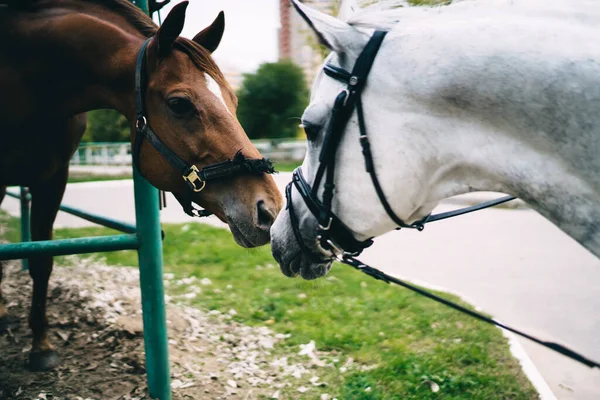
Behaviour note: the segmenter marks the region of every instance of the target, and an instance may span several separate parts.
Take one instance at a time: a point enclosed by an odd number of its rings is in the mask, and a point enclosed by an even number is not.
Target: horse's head
[[[141,69],[141,86],[145,121],[141,125],[147,125],[164,146],[189,167],[196,166],[201,176],[203,167],[234,159],[239,162],[232,173],[221,169],[218,174],[230,175],[203,182],[195,178],[194,171],[187,170],[159,149],[147,134],[141,134],[139,121],[132,128],[135,133],[133,141],[133,150],[139,169],[146,179],[159,189],[172,192],[186,203],[193,202],[202,206],[228,224],[238,244],[247,247],[260,246],[268,241],[270,228],[282,204],[281,196],[271,176],[260,173],[261,169],[247,171],[247,159],[261,159],[261,155],[248,138],[236,117],[237,98],[211,57],[211,53],[219,46],[224,30],[224,17],[222,12],[212,24],[190,40],[179,37],[183,27],[187,2],[183,2],[174,7],[142,53],[145,65]],[[136,118],[140,120],[139,103]],[[137,151],[136,144],[142,143]],[[263,163],[262,168],[269,167]]]
[[[345,74],[342,70],[351,72],[370,40],[373,31],[360,30],[338,19],[313,10],[294,0],[294,5],[315,32],[321,43],[333,51],[325,62],[332,67],[318,74],[313,84],[310,103],[301,118],[308,141],[308,149],[299,174],[295,172],[294,181],[287,189],[287,212],[281,212],[271,230],[272,253],[286,276],[300,275],[306,279],[314,279],[327,273],[335,257],[340,256],[340,251],[357,252],[370,244],[370,238],[392,230],[396,225],[384,210],[365,165],[357,107],[361,107],[370,140],[370,146],[383,192],[393,200],[393,211],[406,223],[417,221],[430,212],[431,205],[423,203],[420,197],[423,178],[421,160],[417,157],[406,158],[397,134],[399,128],[389,76],[391,62],[389,46],[383,40],[381,47],[360,58],[363,66],[375,58],[369,73],[357,81],[360,87],[368,76],[367,84],[352,99],[348,99],[351,91],[351,74]],[[335,183],[335,189],[329,191],[325,188],[329,182]],[[333,167],[333,177],[327,177]],[[347,111],[347,118],[339,125]],[[349,100],[353,106],[346,107]],[[334,114],[338,120],[333,122]]]

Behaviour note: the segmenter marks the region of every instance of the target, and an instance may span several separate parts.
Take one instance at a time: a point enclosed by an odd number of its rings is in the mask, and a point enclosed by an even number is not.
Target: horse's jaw
[[[292,230],[290,218],[288,210],[284,210],[280,214],[271,228],[271,249],[273,257],[278,263],[283,274],[288,277],[295,277],[299,275],[306,280],[312,280],[323,276],[327,274],[331,268],[333,261],[329,258],[317,256],[318,251],[310,244],[311,254],[304,253],[297,241]]]

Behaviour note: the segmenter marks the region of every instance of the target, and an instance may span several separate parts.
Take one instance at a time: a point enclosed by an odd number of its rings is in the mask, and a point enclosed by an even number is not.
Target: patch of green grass
[[[283,346],[289,346],[294,353],[298,353],[298,345],[314,340],[318,350],[330,351],[339,359],[338,368],[351,357],[358,363],[371,367],[367,370],[353,368],[344,373],[332,368],[327,369],[328,373],[319,377],[330,385],[325,388],[313,388],[301,398],[318,399],[320,393],[328,393],[342,399],[364,400],[405,399],[536,399],[537,394],[522,372],[517,361],[511,357],[506,340],[498,329],[479,323],[465,316],[406,290],[372,280],[344,266],[335,265],[328,277],[314,281],[287,278],[282,275],[272,258],[268,246],[257,249],[243,249],[235,244],[228,231],[199,224],[165,225],[164,255],[165,269],[180,278],[192,276],[211,279],[212,285],[204,286],[192,304],[202,309],[236,310],[235,319],[248,325],[266,325],[278,332],[292,334]],[[124,251],[91,255],[96,258],[105,258],[108,264],[135,266],[138,260],[134,251]],[[55,238],[64,238],[111,234],[110,230],[102,228],[58,229]],[[13,242],[18,236],[18,220],[11,218],[3,223],[12,229],[5,237]],[[169,285],[168,292],[172,295],[185,293],[186,286]],[[436,384],[440,391],[433,392]],[[453,296],[443,295],[454,300]]]

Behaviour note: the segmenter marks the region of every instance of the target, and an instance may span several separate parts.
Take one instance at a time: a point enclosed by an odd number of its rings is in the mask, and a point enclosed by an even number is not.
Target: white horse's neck
[[[524,200],[534,209],[589,249],[597,253],[600,248],[600,195],[596,187],[577,171],[573,170],[571,162],[557,153],[543,151],[540,147],[524,142],[520,136],[512,135],[510,131],[494,130],[482,125],[477,129],[470,124],[463,124],[458,121],[450,125],[446,119],[433,133],[424,133],[423,140],[434,146],[426,152],[436,155],[433,159],[427,160],[430,166],[430,183],[422,206],[414,215],[418,218],[426,214],[443,199],[456,195],[476,191],[493,191],[511,194]],[[451,139],[440,141],[438,133],[444,130]]]

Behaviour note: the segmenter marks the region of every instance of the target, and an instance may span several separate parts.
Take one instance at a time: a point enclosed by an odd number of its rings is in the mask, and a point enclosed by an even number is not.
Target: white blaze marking
[[[205,73],[205,78],[207,82],[207,86],[210,91],[217,97],[224,106],[228,113],[232,114],[231,113],[223,97],[220,86],[219,85],[208,73]]]

